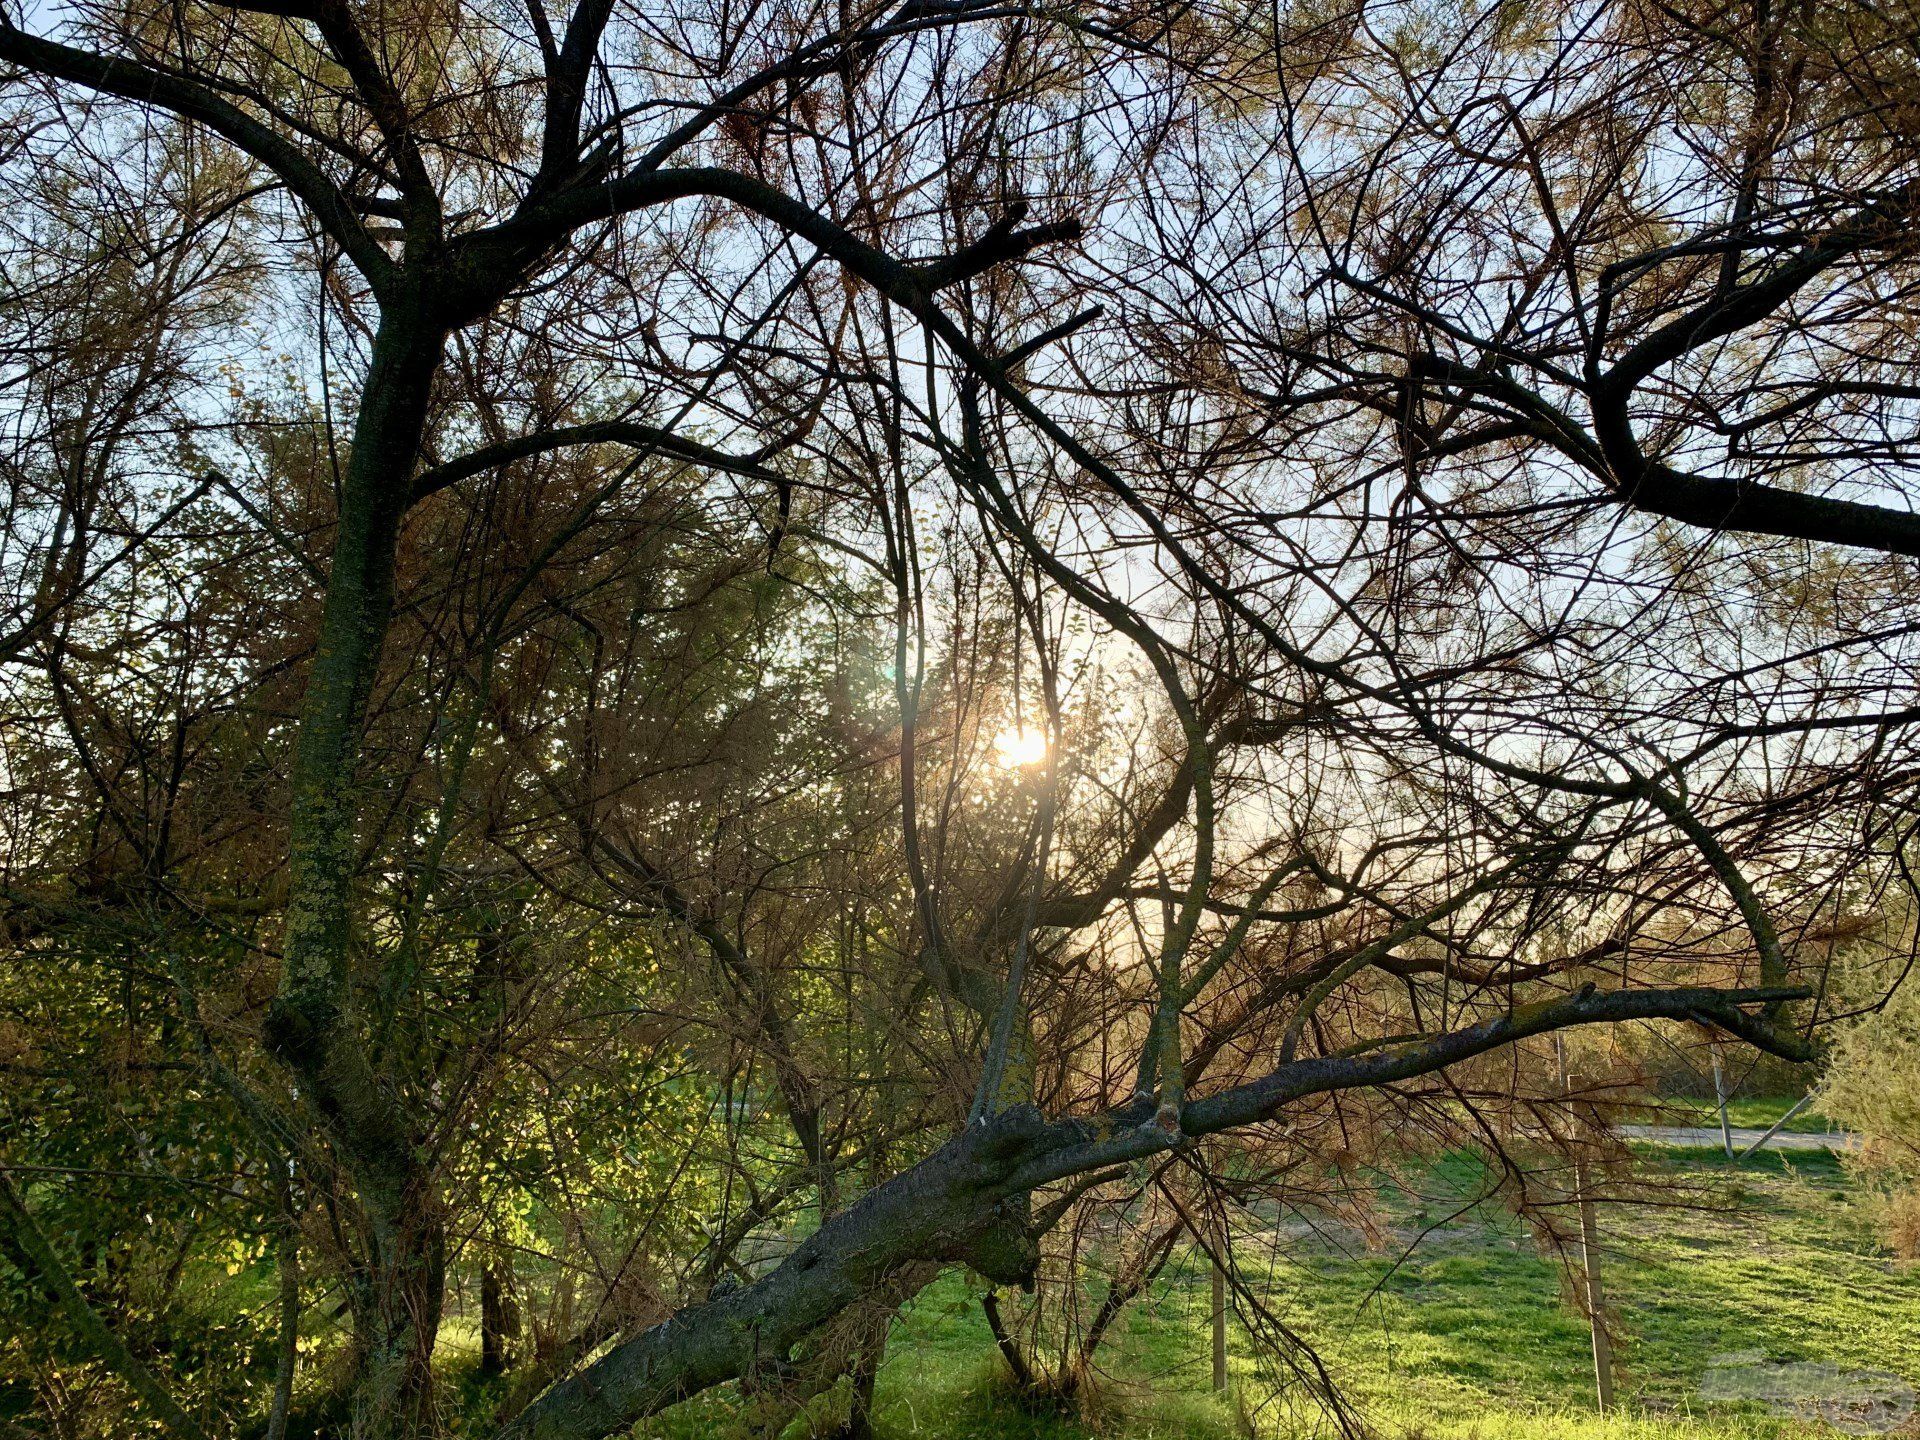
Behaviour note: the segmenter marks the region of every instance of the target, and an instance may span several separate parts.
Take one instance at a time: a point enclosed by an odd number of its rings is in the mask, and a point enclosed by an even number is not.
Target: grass
[[[1716,1209],[1602,1207],[1603,1273],[1621,1341],[1617,1374],[1625,1408],[1671,1415],[1700,1410],[1700,1382],[1715,1355],[1759,1351],[1772,1360],[1828,1363],[1845,1369],[1883,1369],[1920,1381],[1920,1275],[1892,1268],[1880,1257],[1833,1159],[1825,1155],[1765,1154],[1728,1175],[1714,1155],[1658,1154],[1649,1146],[1641,1163],[1705,1183]],[[1563,1272],[1517,1233],[1488,1218],[1483,1244],[1416,1253],[1397,1268],[1387,1258],[1333,1255],[1291,1261],[1296,1315],[1361,1397],[1419,1404],[1434,1435],[1487,1432],[1488,1413],[1512,1409],[1574,1412],[1590,1408],[1592,1377],[1587,1328],[1562,1299]],[[1370,1335],[1352,1321],[1364,1313],[1376,1322]]]
[[[1288,1234],[1261,1275],[1270,1304],[1316,1346],[1357,1409],[1381,1436],[1409,1440],[1772,1440],[1837,1432],[1751,1403],[1709,1403],[1700,1388],[1716,1357],[1756,1352],[1770,1362],[1809,1362],[1920,1380],[1920,1275],[1882,1257],[1834,1159],[1821,1153],[1765,1154],[1729,1171],[1715,1153],[1645,1147],[1642,1169],[1704,1186],[1687,1208],[1602,1207],[1604,1276],[1615,1318],[1620,1413],[1604,1421],[1593,1415],[1591,1346],[1585,1320],[1565,1301],[1565,1274],[1508,1215],[1475,1211],[1444,1226],[1405,1258]],[[1190,1258],[1130,1310],[1104,1362],[1108,1376],[1091,1422],[1026,1410],[1009,1400],[974,1293],[954,1274],[926,1292],[898,1323],[878,1389],[877,1419],[882,1436],[931,1440],[1071,1440],[1098,1433],[1133,1440],[1221,1440],[1242,1432],[1238,1413],[1207,1393],[1207,1283]],[[1309,1410],[1257,1409],[1258,1434],[1303,1437],[1323,1433]],[[1475,1161],[1455,1156],[1429,1175],[1435,1186],[1470,1195],[1484,1178]],[[1251,1401],[1262,1393],[1253,1351],[1236,1326],[1231,1361],[1237,1391]],[[1418,1228],[1452,1209],[1400,1193],[1386,1202],[1395,1224]]]
[[[1568,1299],[1569,1273],[1539,1250],[1523,1223],[1492,1204],[1453,1214],[1491,1181],[1481,1161],[1459,1154],[1424,1167],[1408,1189],[1383,1188],[1381,1208],[1399,1247],[1375,1252],[1346,1232],[1323,1233],[1275,1217],[1236,1244],[1272,1310],[1311,1342],[1375,1437],[1397,1440],[1833,1440],[1835,1429],[1755,1402],[1712,1402],[1701,1390],[1718,1356],[1886,1373],[1920,1385],[1920,1269],[1888,1260],[1835,1157],[1823,1152],[1764,1152],[1733,1167],[1714,1149],[1635,1146],[1637,1174],[1669,1184],[1663,1204],[1601,1204],[1603,1274],[1617,1347],[1618,1412],[1595,1416],[1589,1329]],[[1125,1314],[1107,1348],[1088,1415],[1026,1405],[1012,1395],[978,1302],[980,1282],[950,1271],[923,1292],[896,1322],[876,1393],[876,1427],[883,1440],[1235,1440],[1242,1435],[1308,1440],[1331,1434],[1314,1408],[1272,1393],[1248,1337],[1236,1323],[1230,1333],[1234,1404],[1209,1393],[1207,1273],[1186,1255]],[[752,1434],[727,1388],[640,1425],[635,1435],[667,1440],[727,1440]],[[788,1429],[789,1440],[809,1435],[835,1414],[830,1402]],[[1437,1226],[1407,1254],[1406,1238]]]
[[[1515,1217],[1488,1203],[1456,1213],[1492,1179],[1480,1160],[1460,1154],[1421,1167],[1402,1189],[1384,1185],[1380,1209],[1396,1243],[1372,1251],[1354,1234],[1311,1230],[1293,1217],[1272,1216],[1236,1243],[1243,1266],[1268,1305],[1323,1356],[1339,1388],[1381,1440],[1828,1440],[1835,1430],[1753,1403],[1710,1402],[1701,1389],[1717,1358],[1743,1353],[1769,1363],[1883,1373],[1920,1387],[1920,1269],[1887,1258],[1836,1157],[1824,1151],[1766,1151],[1730,1166],[1718,1149],[1634,1146],[1638,1174],[1665,1182],[1687,1204],[1601,1204],[1603,1272],[1616,1340],[1620,1411],[1604,1419],[1594,1415],[1589,1329],[1569,1300],[1569,1276]],[[1250,1433],[1279,1440],[1314,1440],[1331,1433],[1313,1408],[1274,1394],[1247,1334],[1231,1329],[1232,1405],[1209,1393],[1209,1283],[1204,1267],[1188,1254],[1125,1313],[1106,1349],[1088,1415],[1025,1406],[1011,1394],[979,1304],[979,1281],[948,1271],[897,1319],[876,1394],[881,1440],[1229,1440]],[[457,1393],[445,1416],[450,1437],[487,1434],[491,1396],[469,1380],[479,1338],[456,1304],[442,1333],[441,1358]],[[661,1440],[746,1440],[738,1393],[726,1386],[643,1424],[633,1433]],[[271,1303],[272,1273],[262,1266],[208,1269],[201,1301],[210,1318]],[[1790,1099],[1736,1101],[1736,1124],[1769,1124],[1791,1105]],[[1409,1252],[1406,1240],[1432,1228]]]

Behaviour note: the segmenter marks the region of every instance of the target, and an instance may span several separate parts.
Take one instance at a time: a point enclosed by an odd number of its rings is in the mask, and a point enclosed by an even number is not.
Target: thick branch
[[[596,186],[569,189],[524,207],[514,218],[466,238],[478,272],[495,275],[527,266],[580,227],[680,199],[701,197],[725,200],[767,219],[846,267],[888,298],[911,308],[924,306],[937,289],[981,273],[986,268],[1079,233],[1077,222],[1065,221],[1018,229],[1005,219],[989,229],[981,240],[948,257],[922,262],[897,261],[797,199],[756,178],[720,167],[691,166],[629,173]],[[499,252],[499,263],[478,263],[491,252]]]
[[[1911,182],[1860,207],[1842,223],[1772,264],[1757,278],[1727,290],[1716,291],[1713,297],[1645,336],[1620,356],[1601,382],[1600,389],[1610,394],[1622,394],[1666,364],[1766,318],[1818,276],[1861,253],[1901,242],[1910,236],[1916,204],[1920,204],[1920,181]]]
[[[1634,433],[1627,407],[1636,386],[1666,364],[1766,319],[1816,278],[1855,256],[1909,240],[1920,183],[1912,182],[1861,207],[1843,223],[1770,266],[1757,278],[1726,290],[1672,320],[1631,346],[1590,389],[1594,428],[1620,497],[1632,507],[1706,528],[1756,532],[1908,555],[1920,555],[1920,514],[1789,491],[1735,479],[1687,474],[1645,455]]]
[[[1617,382],[1619,368],[1592,392],[1593,438],[1584,433],[1571,417],[1496,368],[1461,365],[1432,354],[1415,357],[1409,368],[1410,377],[1485,398],[1517,411],[1524,418],[1514,427],[1496,426],[1463,439],[1529,437],[1552,446],[1597,477],[1629,507],[1706,529],[1773,535],[1898,554],[1920,555],[1920,513],[1794,491],[1744,479],[1688,473],[1645,456],[1635,436],[1626,407],[1630,390]],[[1443,453],[1448,447],[1443,443],[1427,453]]]
[[[0,16],[0,58],[31,70],[137,102],[154,105],[209,127],[266,166],[298,196],[376,290],[387,288],[397,277],[397,268],[361,223],[346,197],[313,162],[288,140],[211,91],[182,76],[119,57],[103,56],[24,32]]]
[[[530,192],[540,195],[564,185],[579,162],[581,117],[591,68],[612,10],[612,0],[579,0],[558,51],[549,58],[546,69],[546,109],[540,166]]]
[[[1607,992],[1588,989],[1513,1011],[1471,1027],[1360,1053],[1296,1060],[1260,1080],[1184,1105],[1173,1133],[1154,1123],[1150,1101],[1101,1116],[1046,1120],[1031,1106],[1015,1107],[968,1128],[932,1155],[825,1222],[780,1266],[757,1282],[687,1309],[618,1345],[587,1369],[551,1388],[503,1430],[497,1440],[586,1440],[623,1431],[642,1418],[723,1381],[778,1368],[806,1334],[911,1261],[963,1261],[1004,1284],[1028,1279],[1037,1260],[1028,1226],[1027,1196],[1039,1186],[1163,1151],[1193,1137],[1258,1123],[1306,1095],[1408,1080],[1533,1035],[1577,1024],[1671,1017],[1714,1024],[1773,1053],[1804,1060],[1811,1047],[1742,1010],[1742,1006],[1806,997],[1801,990],[1730,991],[1701,988]]]
[[[1612,434],[1609,455],[1617,458],[1616,472],[1622,472],[1620,498],[1632,508],[1706,529],[1764,534],[1911,556],[1920,556],[1920,513],[1787,490],[1733,478],[1693,475],[1641,457],[1637,444],[1626,439],[1624,413],[1614,425],[1595,424],[1605,441]]]
[[[664,429],[632,421],[612,420],[552,429],[482,447],[460,458],[422,473],[415,481],[412,500],[417,501],[472,476],[529,457],[575,446],[610,443],[655,450],[718,471],[775,484],[786,484],[786,478],[750,457],[731,455]]]
[[[1816,1058],[1815,1045],[1739,1008],[1751,1004],[1771,1004],[1809,997],[1805,989],[1776,988],[1735,991],[1701,988],[1600,991],[1590,985],[1569,996],[1523,1006],[1472,1027],[1381,1047],[1370,1052],[1298,1060],[1255,1082],[1194,1103],[1182,1114],[1183,1129],[1192,1136],[1215,1133],[1264,1120],[1293,1100],[1328,1091],[1379,1086],[1429,1073],[1517,1041],[1576,1025],[1661,1018],[1693,1021],[1716,1026],[1771,1054],[1799,1062]]]

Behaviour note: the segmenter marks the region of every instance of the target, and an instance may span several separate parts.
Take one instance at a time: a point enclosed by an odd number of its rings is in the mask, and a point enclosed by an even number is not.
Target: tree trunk
[[[873,1405],[878,1371],[884,1359],[889,1323],[883,1318],[876,1328],[878,1332],[858,1351],[852,1373],[850,1410],[843,1434],[846,1440],[874,1440]]]
[[[340,1028],[351,952],[358,802],[355,779],[366,706],[390,621],[399,525],[408,505],[434,376],[440,362],[445,334],[421,318],[388,314],[376,334],[339,503],[337,531],[316,647],[302,704],[293,766],[289,845],[290,876],[284,971],[274,1009],[275,1037],[292,1062],[326,1068],[329,1032]]]
[[[1035,1375],[1017,1338],[1006,1325],[999,1306],[997,1291],[990,1289],[981,1297],[981,1305],[992,1337],[1017,1387],[1023,1392],[1035,1389]]]
[[[445,1233],[433,1181],[418,1160],[421,1127],[371,1042],[384,1029],[353,985],[353,900],[358,868],[360,799],[356,779],[367,706],[390,621],[398,534],[409,497],[445,331],[405,305],[388,308],[376,334],[339,503],[338,525],[316,647],[302,704],[292,772],[285,962],[264,1037],[313,1106],[357,1192],[365,1253],[354,1296],[356,1370],[349,1384],[353,1440],[414,1436],[430,1426],[430,1361],[444,1297]]]
[[[351,1440],[408,1440],[434,1429],[431,1362],[443,1305],[445,1277],[445,1232],[433,1200],[421,1203],[404,1196],[392,1209],[381,1203],[373,1218],[369,1281],[357,1318],[356,1366],[351,1389]]]

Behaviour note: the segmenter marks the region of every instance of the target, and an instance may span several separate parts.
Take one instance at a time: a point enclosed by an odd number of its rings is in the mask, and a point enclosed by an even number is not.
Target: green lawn
[[[1605,1424],[1592,1417],[1592,1368],[1587,1325],[1562,1298],[1563,1275],[1510,1216],[1475,1212],[1444,1226],[1405,1259],[1300,1236],[1292,1226],[1259,1269],[1273,1308],[1314,1343],[1362,1415],[1384,1436],[1437,1440],[1695,1440],[1836,1434],[1829,1427],[1774,1414],[1756,1402],[1708,1404],[1700,1386],[1714,1358],[1744,1351],[1773,1362],[1820,1362],[1846,1370],[1879,1370],[1920,1383],[1920,1273],[1883,1258],[1834,1161],[1825,1155],[1764,1155],[1729,1174],[1717,1155],[1646,1148],[1641,1165],[1707,1187],[1691,1195],[1698,1208],[1603,1207],[1606,1279],[1615,1313],[1622,1414]],[[945,1440],[1003,1437],[1226,1437],[1240,1432],[1235,1411],[1207,1394],[1206,1277],[1191,1263],[1132,1309],[1110,1354],[1094,1425],[1027,1413],[1008,1401],[977,1301],[960,1276],[946,1276],[898,1324],[878,1396],[883,1435]],[[1257,1434],[1306,1437],[1326,1432],[1311,1412],[1280,1405],[1259,1408]],[[1252,1352],[1236,1328],[1232,1366],[1244,1404],[1265,1398]],[[1436,1168],[1425,1186],[1473,1194],[1477,1164],[1458,1158]],[[1444,1200],[1427,1210],[1405,1195],[1394,1218],[1415,1230],[1455,1208]]]
[[[1709,1402],[1701,1391],[1717,1356],[1888,1373],[1920,1386],[1920,1270],[1887,1259],[1835,1158],[1822,1152],[1769,1152],[1729,1168],[1718,1151],[1646,1146],[1636,1149],[1639,1174],[1673,1184],[1672,1203],[1601,1206],[1605,1277],[1617,1337],[1618,1414],[1596,1418],[1587,1323],[1566,1301],[1560,1264],[1541,1255],[1525,1225],[1496,1205],[1452,1215],[1488,1183],[1481,1162],[1459,1155],[1421,1170],[1412,1192],[1387,1188],[1381,1206],[1399,1241],[1438,1225],[1411,1253],[1371,1252],[1355,1237],[1317,1235],[1297,1219],[1277,1217],[1240,1238],[1237,1251],[1273,1310],[1314,1345],[1359,1414],[1381,1440],[1793,1440],[1839,1432],[1755,1402]],[[896,1324],[876,1396],[881,1440],[1228,1440],[1248,1433],[1285,1440],[1333,1435],[1314,1408],[1276,1396],[1243,1331],[1231,1331],[1232,1404],[1208,1393],[1208,1278],[1189,1256],[1128,1311],[1102,1356],[1102,1378],[1087,1418],[1027,1409],[1012,1399],[978,1302],[979,1282],[951,1271],[923,1293]],[[635,1434],[685,1440],[747,1436],[729,1392],[719,1392],[641,1426]],[[823,1433],[830,1406],[787,1434]]]

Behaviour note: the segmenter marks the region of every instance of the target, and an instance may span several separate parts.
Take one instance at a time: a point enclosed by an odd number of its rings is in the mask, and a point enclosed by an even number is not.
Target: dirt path
[[[1722,1147],[1722,1135],[1718,1126],[1672,1126],[1620,1125],[1617,1132],[1626,1139],[1674,1146],[1718,1149]],[[1782,1130],[1768,1139],[1765,1148],[1796,1151],[1843,1150],[1853,1144],[1853,1137],[1845,1132],[1803,1133]],[[1731,1133],[1734,1150],[1738,1154],[1761,1139],[1766,1132],[1763,1128],[1733,1127]]]

